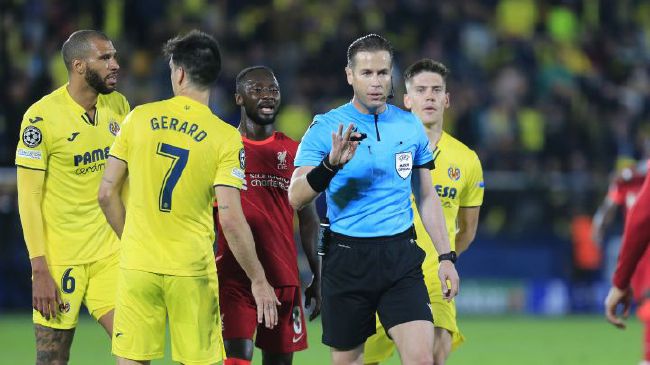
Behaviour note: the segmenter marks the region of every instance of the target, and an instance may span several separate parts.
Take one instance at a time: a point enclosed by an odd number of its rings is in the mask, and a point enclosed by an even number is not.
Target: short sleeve
[[[483,202],[484,190],[484,184],[483,173],[480,161],[475,153],[472,153],[472,157],[469,161],[468,169],[468,173],[466,185],[461,194],[460,199],[460,207],[474,207],[481,206]]]
[[[332,130],[325,121],[325,118],[321,115],[314,117],[314,120],[307,130],[298,147],[294,163],[295,167],[306,166],[318,166],[320,163],[331,149],[331,136]]]
[[[132,125],[131,121],[133,118],[134,111],[127,114],[113,143],[110,150],[109,155],[128,163],[128,154],[129,150],[128,146],[129,142],[129,136],[132,132]]]
[[[217,170],[213,184],[214,186],[221,185],[234,187],[238,189],[242,188],[245,177],[245,153],[243,143],[240,134],[234,130],[233,135],[229,138],[229,142],[223,145],[220,151]]]
[[[47,117],[42,115],[37,108],[31,107],[25,114],[22,121],[19,139],[16,151],[15,164],[18,166],[40,170],[47,170],[48,160],[48,153],[49,137],[45,126]]]
[[[414,114],[410,114],[417,124],[418,131],[417,132],[416,148],[414,160],[414,168],[422,167],[426,167],[430,169],[434,169],[433,160],[433,153],[427,136],[423,126],[419,119]]]

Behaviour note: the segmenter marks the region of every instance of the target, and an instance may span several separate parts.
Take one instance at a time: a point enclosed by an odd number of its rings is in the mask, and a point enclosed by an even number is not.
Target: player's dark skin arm
[[[318,317],[320,313],[321,299],[321,295],[320,291],[321,285],[321,262],[316,252],[317,241],[318,239],[319,219],[316,210],[315,203],[311,202],[297,212],[299,220],[299,229],[302,247],[307,257],[313,276],[312,281],[305,291],[305,305],[310,308],[312,300],[314,301],[314,307],[309,317],[310,321]]]
[[[125,208],[120,195],[125,180],[128,173],[127,164],[123,161],[109,155],[106,165],[106,168],[100,185],[98,197],[99,204],[108,222],[119,237],[121,238],[123,232],[125,221]]]

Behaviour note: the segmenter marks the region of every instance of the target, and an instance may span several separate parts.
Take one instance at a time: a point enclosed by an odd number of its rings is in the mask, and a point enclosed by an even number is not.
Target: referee
[[[377,34],[369,34],[354,41],[348,48],[346,77],[354,92],[352,101],[315,118],[300,144],[294,163],[296,167],[289,189],[289,201],[296,210],[316,199],[325,190],[332,233],[323,262],[322,275],[322,301],[323,343],[331,347],[332,364],[363,364],[363,344],[368,337],[375,333],[375,311],[389,336],[394,340],[403,364],[432,364],[434,330],[429,299],[421,268],[426,253],[415,244],[410,196],[412,192],[426,230],[440,255],[439,275],[445,299],[450,300],[458,293],[458,275],[454,267],[455,253],[451,251],[439,198],[433,188],[429,170],[434,168],[433,157],[424,128],[416,116],[386,103],[391,90],[392,47],[387,40]]]

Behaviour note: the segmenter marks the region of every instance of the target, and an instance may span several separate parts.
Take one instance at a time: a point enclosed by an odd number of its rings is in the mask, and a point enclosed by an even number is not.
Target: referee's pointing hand
[[[328,158],[331,165],[340,168],[352,159],[359,144],[359,141],[350,141],[351,136],[361,137],[361,133],[353,132],[354,124],[351,123],[343,134],[343,124],[339,124],[338,130],[336,133],[332,132],[332,148]]]

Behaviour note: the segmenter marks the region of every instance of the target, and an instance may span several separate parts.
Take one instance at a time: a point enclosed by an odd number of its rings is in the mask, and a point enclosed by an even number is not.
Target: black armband
[[[327,187],[334,176],[335,176],[339,169],[339,167],[332,166],[329,162],[329,154],[327,154],[320,164],[313,169],[307,173],[306,177],[307,181],[313,190],[320,193],[324,191]]]

